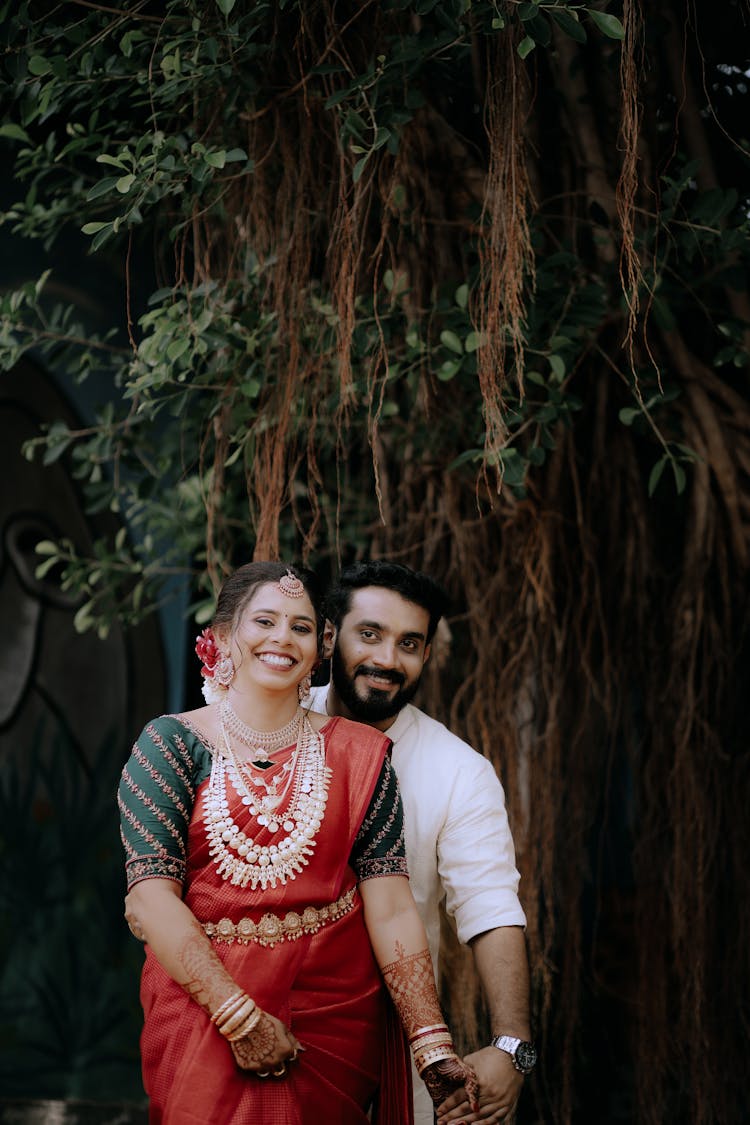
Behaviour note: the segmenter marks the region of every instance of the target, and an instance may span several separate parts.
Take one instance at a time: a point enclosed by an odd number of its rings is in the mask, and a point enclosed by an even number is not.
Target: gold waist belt
[[[355,904],[356,886],[352,888],[333,903],[319,908],[308,906],[300,913],[291,911],[282,916],[271,913],[264,914],[258,922],[246,916],[235,923],[225,917],[217,923],[204,923],[203,928],[208,937],[220,942],[248,944],[256,943],[269,948],[281,942],[295,940],[303,936],[313,934],[351,911]]]

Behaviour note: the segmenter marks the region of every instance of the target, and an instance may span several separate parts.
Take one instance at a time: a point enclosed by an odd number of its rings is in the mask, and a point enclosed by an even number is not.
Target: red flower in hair
[[[200,636],[196,637],[195,651],[202,664],[201,673],[203,677],[213,679],[215,666],[221,655],[220,651],[217,646],[212,629],[210,627],[203,630]]]

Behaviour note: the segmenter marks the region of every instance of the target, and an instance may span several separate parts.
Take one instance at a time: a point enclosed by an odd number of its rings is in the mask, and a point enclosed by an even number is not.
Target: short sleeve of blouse
[[[353,846],[350,861],[359,881],[375,877],[390,875],[408,875],[405,847],[403,808],[397,778],[389,758],[385,757],[367,812]]]
[[[210,751],[201,745],[201,753],[196,757],[195,737],[178,720],[164,716],[147,724],[134,746],[123,770],[118,790],[121,836],[126,854],[126,873],[128,891],[137,882],[150,878],[167,878],[183,884],[186,873],[186,851],[188,832],[197,785],[210,768]]]

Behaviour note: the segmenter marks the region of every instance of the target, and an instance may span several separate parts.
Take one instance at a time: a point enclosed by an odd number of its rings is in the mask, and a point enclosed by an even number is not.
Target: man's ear
[[[327,619],[324,627],[323,636],[322,653],[323,659],[330,659],[332,655],[336,639],[337,631],[331,620]]]
[[[430,656],[432,645],[431,641],[425,645],[423,661],[423,666],[427,664]]]

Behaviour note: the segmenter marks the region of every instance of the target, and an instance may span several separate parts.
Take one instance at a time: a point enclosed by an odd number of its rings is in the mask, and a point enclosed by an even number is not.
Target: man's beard
[[[389,697],[385,692],[369,687],[367,695],[363,697],[356,692],[355,683],[358,676],[366,673],[389,677],[395,683],[404,684],[405,678],[402,673],[360,665],[351,678],[346,671],[340,651],[336,644],[331,661],[331,678],[340,700],[344,704],[355,720],[367,723],[379,722],[395,716],[413,699],[419,686],[420,678],[405,686],[401,686],[393,697]]]

